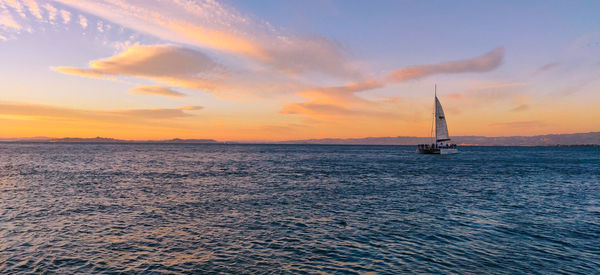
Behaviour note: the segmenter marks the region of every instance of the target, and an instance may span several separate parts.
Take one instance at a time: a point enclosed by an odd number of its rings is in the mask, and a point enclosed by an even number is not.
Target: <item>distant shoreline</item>
[[[212,139],[179,139],[179,138],[164,140],[125,140],[110,138],[99,137],[91,138],[53,138],[45,137],[23,138],[0,138],[0,143],[84,143],[95,144],[99,143],[114,144],[282,144],[305,145],[405,145],[409,146],[426,143],[431,143],[431,137],[411,137],[400,136],[396,137],[375,137],[340,139],[333,138],[278,141],[219,141]],[[600,146],[600,132],[590,132],[588,133],[562,134],[556,134],[532,136],[485,137],[483,136],[458,136],[452,137],[452,143],[456,143],[460,146]]]
[[[292,146],[296,145],[315,146],[417,146],[417,144],[335,144],[331,143],[329,144],[307,143],[276,143],[258,142],[254,143],[244,142],[216,142],[212,143],[192,142],[181,143],[165,142],[87,142],[83,141],[79,142],[58,142],[36,141],[0,141],[0,144],[63,144],[61,145],[70,144],[103,144],[126,145],[288,145]],[[470,145],[459,145],[462,147],[600,147],[600,144],[575,144],[565,145],[561,144],[547,145]]]

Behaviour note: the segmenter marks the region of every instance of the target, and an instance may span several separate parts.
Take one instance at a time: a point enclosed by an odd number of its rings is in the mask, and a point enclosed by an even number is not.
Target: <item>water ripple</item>
[[[548,273],[593,274],[600,270],[600,153],[597,148],[465,147],[458,156],[416,156],[413,147],[391,146],[220,145],[100,144],[0,144],[0,273],[237,273],[444,273],[495,274]]]

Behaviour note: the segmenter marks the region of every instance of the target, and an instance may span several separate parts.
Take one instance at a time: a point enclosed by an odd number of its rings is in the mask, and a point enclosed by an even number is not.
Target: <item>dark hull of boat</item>
[[[420,154],[440,154],[440,149],[438,148],[418,148],[417,151]]]
[[[422,144],[418,146],[417,153],[422,154],[453,154],[458,153],[457,145],[453,144],[449,146],[431,146],[428,144]]]

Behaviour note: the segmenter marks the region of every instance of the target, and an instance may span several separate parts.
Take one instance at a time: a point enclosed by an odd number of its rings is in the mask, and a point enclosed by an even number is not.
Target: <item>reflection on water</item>
[[[416,155],[413,147],[389,146],[202,145],[109,144],[3,144],[0,149],[0,273],[28,271],[70,273],[124,272],[210,272],[253,273],[271,271],[336,273],[341,272],[425,273],[438,272],[474,273],[597,273],[600,268],[600,153],[597,148],[535,148],[465,147],[459,155],[447,156]]]

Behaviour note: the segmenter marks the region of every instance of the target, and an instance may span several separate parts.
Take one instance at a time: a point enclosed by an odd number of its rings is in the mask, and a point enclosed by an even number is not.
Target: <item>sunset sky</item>
[[[52,137],[108,137],[125,139],[213,138],[219,140],[275,140],[393,136],[430,136],[434,83],[438,86],[438,96],[445,109],[451,136],[466,135],[502,136],[600,131],[600,1],[278,1],[106,0],[0,0],[0,138],[45,136]]]

